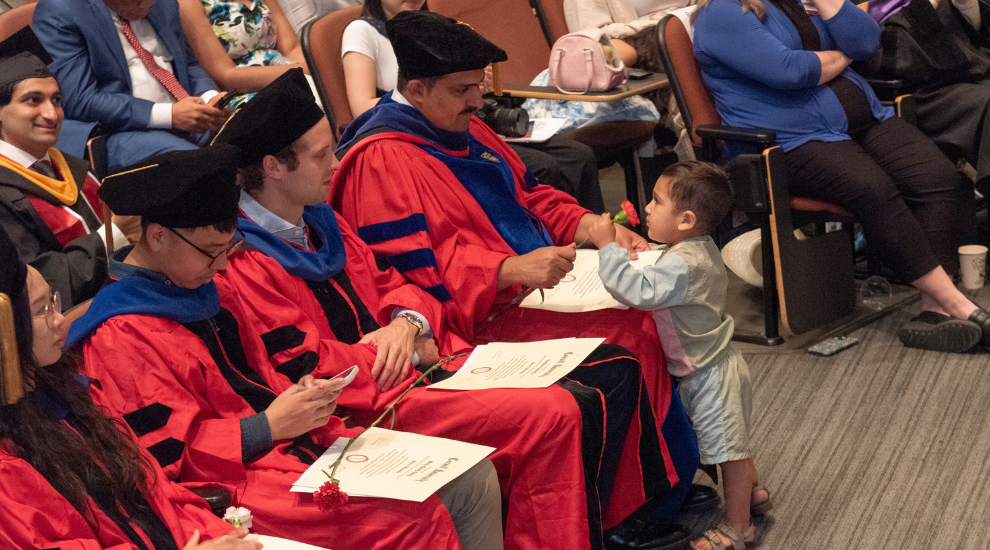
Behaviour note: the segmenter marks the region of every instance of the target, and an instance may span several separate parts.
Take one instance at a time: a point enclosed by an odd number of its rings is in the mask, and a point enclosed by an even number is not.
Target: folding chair
[[[348,24],[360,17],[362,6],[355,6],[333,12],[323,17],[307,23],[300,32],[301,46],[308,66],[331,126],[335,133],[339,138],[339,129],[353,120],[346,91],[343,67],[341,59],[341,44],[343,33]]]
[[[718,159],[719,141],[747,144],[763,153],[739,155],[726,166],[735,192],[735,209],[745,212],[760,226],[762,239],[764,334],[758,337],[736,336],[737,340],[767,345],[782,344],[778,329],[778,312],[785,327],[794,334],[800,334],[834,321],[852,312],[857,302],[851,239],[848,232],[840,231],[798,238],[794,230],[809,224],[830,221],[851,222],[855,220],[850,213],[831,203],[790,196],[782,149],[776,145],[775,132],[763,129],[722,126],[711,96],[703,81],[694,55],[692,41],[683,20],[673,13],[657,24],[662,59],[679,109],[698,152],[698,159],[713,161]],[[687,11],[679,14],[686,19]]]
[[[33,13],[35,5],[34,3],[29,3],[9,10],[0,14],[0,40],[4,40],[8,38],[25,27],[30,26],[33,17]]]

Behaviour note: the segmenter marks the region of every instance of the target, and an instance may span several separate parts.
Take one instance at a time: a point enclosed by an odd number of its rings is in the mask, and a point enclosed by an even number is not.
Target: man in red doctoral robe
[[[291,70],[261,91],[226,124],[215,140],[235,145],[242,149],[240,229],[246,238],[244,248],[231,256],[218,281],[231,289],[231,299],[221,301],[240,321],[261,336],[242,335],[246,347],[254,346],[270,357],[272,367],[264,377],[330,376],[356,364],[361,369],[357,379],[343,391],[339,400],[362,425],[374,418],[418,377],[414,362],[426,367],[437,360],[437,343],[444,354],[471,349],[445,328],[441,303],[393,269],[379,271],[371,251],[326,203],[332,173],[340,166],[333,154],[333,133],[301,70]],[[498,472],[506,506],[505,547],[513,550],[602,548],[600,494],[608,494],[614,472],[600,472],[609,430],[619,431],[606,455],[618,454],[639,393],[639,364],[616,346],[603,346],[587,359],[579,380],[596,382],[589,388],[569,379],[545,389],[499,389],[465,392],[412,389],[398,405],[395,428],[497,447],[490,457]],[[606,416],[603,401],[610,405]]]
[[[421,503],[386,499],[356,498],[330,513],[320,510],[311,494],[290,492],[291,485],[338,436],[353,437],[361,429],[347,429],[333,413],[341,381],[317,381],[305,376],[295,385],[282,378],[262,379],[252,366],[268,361],[241,344],[238,320],[219,304],[223,288],[212,281],[217,270],[224,267],[227,253],[235,246],[238,189],[235,183],[238,153],[235,147],[222,144],[210,148],[157,155],[106,180],[99,194],[115,211],[143,217],[144,234],[123,263],[115,263],[111,274],[119,279],[100,291],[86,314],[73,323],[66,343],[80,346],[86,374],[99,381],[102,391],[94,396],[100,404],[120,414],[171,479],[186,482],[216,481],[234,487],[236,503],[253,511],[255,531],[335,549],[461,548],[454,524],[495,523],[500,531],[500,507],[494,470],[486,459],[443,489],[445,503],[433,495]]]
[[[385,25],[399,63],[398,87],[347,127],[337,151],[343,165],[333,179],[330,202],[372,248],[379,260],[392,266],[443,303],[447,327],[474,345],[495,341],[516,341],[575,336],[598,336],[632,351],[642,364],[644,409],[651,409],[655,420],[639,415],[630,426],[623,460],[634,460],[644,438],[659,442],[664,461],[659,465],[643,463],[637,476],[628,469],[620,469],[603,523],[613,527],[646,500],[663,496],[670,486],[674,506],[686,495],[698,463],[696,441],[680,402],[673,395],[654,323],[649,312],[608,310],[580,313],[557,313],[509,306],[523,288],[552,288],[573,266],[575,242],[584,240],[595,217],[564,193],[536,183],[515,154],[472,114],[482,105],[479,87],[486,64],[506,60],[506,53],[464,25],[434,13],[412,11],[400,13]],[[618,242],[633,251],[648,249],[644,238],[619,228]]]

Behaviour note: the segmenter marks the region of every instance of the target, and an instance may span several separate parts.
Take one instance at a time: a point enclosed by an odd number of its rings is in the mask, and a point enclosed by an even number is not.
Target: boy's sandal
[[[712,550],[729,550],[722,541],[723,537],[730,540],[731,544],[731,550],[743,550],[755,547],[755,539],[751,541],[746,541],[745,539],[755,534],[755,527],[751,524],[747,530],[741,534],[726,522],[722,522],[716,529],[709,530],[704,533],[703,537],[707,539]]]
[[[768,512],[773,509],[774,505],[769,491],[761,484],[758,481],[754,486],[751,493],[751,500],[759,491],[766,491],[767,496],[767,500],[757,504],[750,506],[750,515],[753,517],[757,517],[765,515]]]

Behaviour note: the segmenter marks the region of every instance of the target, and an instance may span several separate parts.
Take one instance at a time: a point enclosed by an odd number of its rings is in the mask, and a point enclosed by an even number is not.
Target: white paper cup
[[[985,280],[986,260],[988,248],[981,245],[965,245],[958,248],[960,256],[960,268],[963,288],[971,290],[983,288]]]

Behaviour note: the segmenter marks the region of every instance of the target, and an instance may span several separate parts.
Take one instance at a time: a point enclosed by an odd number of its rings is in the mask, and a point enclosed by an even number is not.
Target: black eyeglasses
[[[199,247],[190,241],[180,233],[172,228],[166,228],[168,229],[182,240],[204,255],[212,259],[208,267],[212,268],[214,263],[222,256],[228,255],[236,251],[241,246],[245,239],[238,229],[234,237],[228,247],[215,255],[210,254]]]

